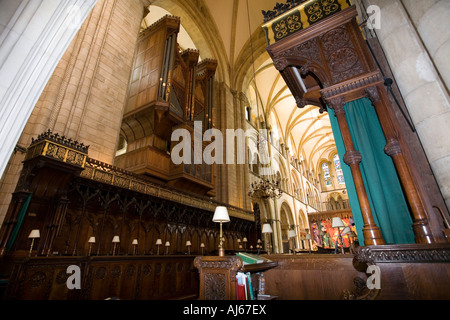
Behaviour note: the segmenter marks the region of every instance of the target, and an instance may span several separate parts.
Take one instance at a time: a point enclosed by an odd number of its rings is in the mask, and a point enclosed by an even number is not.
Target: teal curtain
[[[361,153],[362,159],[360,166],[371,209],[376,223],[380,228],[386,244],[393,244],[414,243],[414,234],[412,228],[412,220],[392,159],[384,153],[386,141],[374,107],[368,97],[345,103],[344,108],[348,124],[355,149]],[[363,220],[351,171],[349,166],[341,161],[344,176],[354,220],[360,244],[364,241],[362,232]],[[340,130],[333,110],[328,108],[330,120],[339,156],[343,159],[345,149]]]
[[[30,193],[27,198],[22,204],[20,210],[18,214],[16,225],[15,225],[7,244],[6,248],[6,252],[9,252],[15,241],[20,229],[26,213],[30,202],[32,194]]]

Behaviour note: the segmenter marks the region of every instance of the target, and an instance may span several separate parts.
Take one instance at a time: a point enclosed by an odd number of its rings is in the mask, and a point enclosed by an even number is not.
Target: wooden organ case
[[[128,98],[122,122],[121,133],[127,143],[126,152],[116,157],[115,165],[134,173],[146,175],[180,189],[187,190],[203,195],[214,196],[214,170],[212,165],[194,160],[194,152],[203,152],[205,145],[202,141],[202,150],[194,150],[194,138],[201,142],[204,131],[212,128],[213,120],[214,75],[217,67],[217,60],[205,59],[199,62],[199,51],[192,49],[181,50],[176,41],[181,21],[176,17],[166,16],[142,32],[138,40],[135,57],[128,94]],[[176,142],[171,142],[172,132],[177,129],[185,129],[190,133],[192,162],[175,165],[171,158],[171,151]]]

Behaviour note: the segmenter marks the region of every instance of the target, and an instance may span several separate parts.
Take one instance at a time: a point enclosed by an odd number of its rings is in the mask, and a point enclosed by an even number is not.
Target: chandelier
[[[258,182],[253,182],[250,186],[250,190],[248,194],[251,198],[267,199],[269,198],[273,199],[277,199],[281,197],[282,193],[280,186],[280,180],[272,181],[268,179],[262,179]]]

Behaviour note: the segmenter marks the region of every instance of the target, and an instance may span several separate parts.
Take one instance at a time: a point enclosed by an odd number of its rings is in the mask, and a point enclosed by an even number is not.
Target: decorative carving
[[[227,256],[223,257],[215,256],[199,256],[194,259],[194,266],[200,271],[200,299],[220,300],[227,299],[234,299],[235,297],[234,285],[236,273],[242,266],[242,260],[236,256]]]
[[[55,282],[60,285],[66,283],[69,276],[69,274],[65,271],[67,270],[62,270],[58,272],[55,279]]]
[[[328,106],[334,110],[336,115],[340,113],[340,112],[344,112],[343,105],[344,107],[345,101],[345,100],[343,96],[337,96],[339,97],[330,98],[326,99],[326,104],[327,102]]]
[[[361,246],[356,249],[355,259],[360,262],[365,263],[390,263],[423,262],[444,262],[446,263],[450,262],[450,244],[429,244],[425,245],[415,244],[405,244],[403,245],[366,246]]]
[[[155,266],[155,274],[159,275],[161,272],[162,267],[160,263],[157,263]]]
[[[152,267],[150,265],[146,264],[143,269],[143,274],[146,276],[150,275],[152,270]]]
[[[125,273],[128,277],[133,277],[134,273],[135,275],[136,267],[133,265],[129,265],[126,270]]]
[[[339,5],[334,1],[336,0],[331,0],[323,1],[323,0],[319,3],[320,2],[315,2],[310,5],[305,7],[305,12],[307,13],[309,21],[312,23],[316,22],[324,18],[324,16],[328,16],[338,11],[339,7]]]
[[[273,10],[270,10],[266,11],[262,10],[262,13],[264,17],[264,22],[266,22],[278,16],[307,1],[308,0],[287,0],[285,4],[281,4],[277,2]]]
[[[343,299],[346,300],[375,300],[380,293],[381,290],[377,289],[368,289],[366,282],[368,280],[365,280],[359,277],[355,277],[353,281],[353,282],[355,286],[355,290],[353,291],[348,290],[344,290],[343,295]]]
[[[333,83],[337,83],[362,73],[365,71],[360,61],[359,57],[353,44],[350,35],[345,27],[338,27],[328,32],[321,36],[322,45],[324,49],[325,58],[331,72]]]
[[[225,290],[226,283],[226,279],[225,274],[221,273],[207,273],[204,275],[205,297],[206,300],[226,300],[226,288]]]
[[[54,142],[57,144],[70,148],[83,153],[86,154],[88,153],[89,146],[85,146],[84,144],[66,137],[65,136],[61,136],[57,133],[53,133],[49,128],[49,130],[39,135],[36,139],[32,138],[32,142],[31,145],[38,144],[38,143],[46,140]]]
[[[305,7],[304,11],[307,14],[308,20],[311,23],[317,22],[330,15],[337,12],[342,6],[337,0],[316,0],[310,5]],[[262,10],[262,13],[264,17],[264,23],[265,23],[282,15],[292,9],[308,1],[309,0],[287,0],[285,4],[281,4],[277,2],[273,9],[268,11]]]
[[[39,272],[35,272],[30,278],[30,285],[32,288],[36,288],[42,285],[43,285],[47,278],[46,274],[44,272],[38,271]]]
[[[17,281],[17,285],[9,286],[3,298],[7,300],[40,300],[44,299],[81,300],[101,300],[108,296],[120,294],[119,298],[124,300],[161,299],[176,299],[189,297],[196,298],[198,294],[198,280],[189,268],[184,268],[179,272],[171,272],[169,277],[165,274],[153,275],[144,279],[142,275],[153,268],[157,263],[170,264],[173,269],[179,264],[188,266],[194,260],[192,256],[165,257],[149,256],[132,258],[133,262],[130,264],[130,257],[111,257],[91,257],[40,257],[18,262],[14,268],[12,276]],[[67,265],[78,265],[83,270],[89,270],[81,273],[82,290],[64,290],[67,279],[70,275],[66,273]],[[118,278],[113,280],[114,283],[121,283],[121,289],[118,293],[113,286],[108,285],[113,275],[114,269],[127,270],[120,274]],[[112,270],[111,275],[107,276],[108,270]]]
[[[105,267],[101,267],[97,269],[95,275],[96,279],[103,280],[105,278],[106,274],[106,269]]]
[[[396,155],[402,153],[402,150],[400,144],[398,140],[390,139],[387,143],[384,149],[384,152],[391,157]]]
[[[43,156],[83,168],[86,160],[89,146],[86,146],[82,143],[80,143],[64,136],[59,136],[57,133],[53,134],[49,129],[48,131],[38,136],[37,140],[33,138],[29,148],[28,148],[25,160],[29,160],[39,156]]]
[[[293,33],[301,29],[302,25],[300,21],[301,18],[299,14],[294,14],[290,16],[289,16],[285,19],[276,22],[274,29],[275,33],[275,39],[281,39],[288,35]]]
[[[312,63],[322,65],[321,55],[319,53],[319,47],[316,38],[308,41],[301,43],[293,48],[286,50],[281,53],[275,58],[273,59],[275,68],[280,71],[284,69],[289,66],[289,60],[298,60],[301,56],[302,60],[307,59],[305,64],[301,67],[300,72],[303,74],[308,71],[312,71]]]
[[[111,274],[113,278],[119,278],[121,276],[122,272],[121,267],[119,266],[114,266],[111,271]]]
[[[355,150],[349,150],[344,154],[343,161],[348,165],[354,164],[358,164],[361,162],[362,158],[362,157],[361,153]]]
[[[213,212],[217,204],[211,200],[206,201],[203,197],[187,194],[165,185],[158,185],[153,182],[148,180],[144,177],[96,160],[88,158],[85,165],[85,169],[81,172],[80,176],[87,179],[139,192],[145,194],[172,201],[180,202],[184,205]],[[254,218],[252,213],[243,209],[229,207],[229,216],[252,221]]]
[[[365,89],[367,96],[371,101],[373,103],[379,102],[380,100],[380,98],[377,87],[373,86],[372,86]]]
[[[371,88],[365,88],[370,85],[372,86],[377,83],[382,83],[382,77],[379,71],[376,71],[359,76],[351,79],[321,90],[321,93],[324,99],[328,99],[335,96],[347,93],[358,90],[365,90],[364,95],[368,95],[370,91],[366,91]]]

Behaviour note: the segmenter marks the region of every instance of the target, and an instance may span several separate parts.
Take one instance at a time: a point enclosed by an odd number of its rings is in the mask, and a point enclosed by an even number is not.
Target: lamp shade
[[[137,245],[138,244],[138,240],[136,239],[135,238],[132,242],[133,245]]]
[[[29,235],[29,238],[40,238],[40,233],[39,229],[35,229],[31,231]]]
[[[296,234],[294,230],[289,230],[288,233],[288,237],[291,238],[296,236]]]
[[[351,230],[349,226],[347,226],[343,229],[342,234],[344,235],[348,234],[352,231]]]
[[[112,242],[115,243],[119,243],[120,241],[120,240],[119,236],[114,236]]]
[[[229,222],[230,220],[227,209],[225,206],[217,206],[212,220],[214,222]]]
[[[203,248],[205,247],[204,243],[201,243],[200,247]]]
[[[157,239],[156,241],[156,245],[162,245],[162,240],[161,239]]]
[[[166,241],[165,245],[166,247],[170,246],[170,242],[168,241]]]
[[[246,237],[244,237],[243,240],[243,242],[247,242],[248,241]]]
[[[186,246],[191,246],[191,242],[189,240],[187,241],[186,242]]]
[[[265,223],[267,224],[263,224],[262,233],[272,233],[273,231],[271,226],[269,225],[271,224]]]
[[[334,228],[345,227],[345,226],[341,218],[339,217],[333,217],[332,222],[332,227]]]
[[[89,238],[88,243],[95,243],[96,241],[95,237],[93,236]]]

